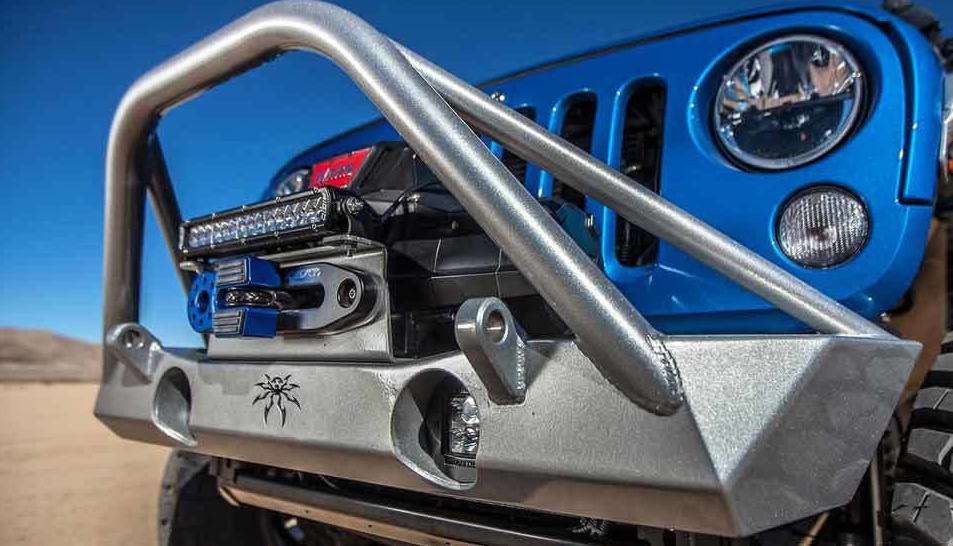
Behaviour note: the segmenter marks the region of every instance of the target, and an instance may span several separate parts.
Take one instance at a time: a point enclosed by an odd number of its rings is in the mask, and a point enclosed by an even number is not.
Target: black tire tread
[[[912,543],[928,545],[953,545],[953,473],[950,468],[953,455],[953,353],[945,346],[943,352],[928,373],[915,402],[904,447],[897,470],[890,511],[895,534],[901,539],[900,543]]]
[[[921,388],[925,389],[932,387],[953,388],[953,353],[945,351],[948,349],[944,344],[944,352],[938,358],[927,375]]]
[[[895,487],[891,515],[895,530],[925,545],[949,545],[953,536],[953,502],[948,498],[918,484],[910,483],[900,483]]]
[[[174,450],[167,464],[161,485],[158,526],[160,546],[260,546],[265,544],[259,524],[259,515],[255,509],[234,507],[226,502],[219,493],[216,479],[207,472],[209,459],[201,455]]]

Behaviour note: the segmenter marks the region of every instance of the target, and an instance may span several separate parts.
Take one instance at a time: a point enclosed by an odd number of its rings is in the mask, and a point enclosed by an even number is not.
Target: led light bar
[[[316,188],[311,190],[209,215],[184,222],[180,228],[179,249],[183,256],[196,257],[220,255],[268,247],[321,237],[329,234],[327,227],[333,210],[331,189],[325,188]]]

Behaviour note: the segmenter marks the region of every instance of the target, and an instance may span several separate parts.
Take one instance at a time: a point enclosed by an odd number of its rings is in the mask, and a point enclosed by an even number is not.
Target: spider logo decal
[[[293,390],[301,387],[297,384],[290,382],[291,374],[282,377],[278,376],[272,377],[264,373],[264,380],[255,384],[262,392],[258,394],[251,404],[254,406],[260,401],[265,401],[264,410],[264,421],[267,425],[270,412],[276,405],[281,415],[281,427],[285,425],[287,415],[287,411],[285,405],[285,401],[292,403],[300,410],[301,408],[299,401],[292,393]]]

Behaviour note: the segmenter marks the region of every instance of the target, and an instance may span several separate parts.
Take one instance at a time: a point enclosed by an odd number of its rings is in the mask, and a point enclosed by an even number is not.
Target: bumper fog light
[[[781,249],[787,257],[801,265],[812,268],[823,268],[835,266],[848,260],[860,250],[866,241],[870,229],[866,209],[859,199],[846,191],[833,187],[825,186],[812,188],[795,195],[783,208],[777,227],[777,239]]]
[[[477,406],[472,396],[466,392],[461,392],[451,395],[447,400],[447,441],[446,450],[448,455],[460,457],[472,458],[476,456],[478,448],[480,433],[480,419]]]

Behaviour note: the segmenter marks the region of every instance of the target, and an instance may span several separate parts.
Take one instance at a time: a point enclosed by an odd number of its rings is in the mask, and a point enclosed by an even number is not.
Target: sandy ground
[[[0,545],[150,546],[156,544],[155,515],[161,474],[168,449],[120,440],[93,417],[92,411],[98,386],[92,383],[0,383]]]

